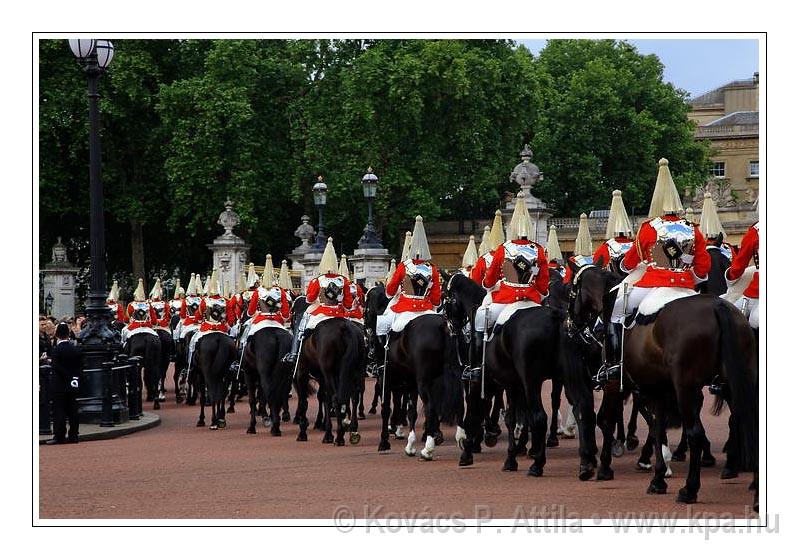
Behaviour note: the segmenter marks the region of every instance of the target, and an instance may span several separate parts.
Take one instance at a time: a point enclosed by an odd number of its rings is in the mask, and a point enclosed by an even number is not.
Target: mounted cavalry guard
[[[617,288],[617,296],[606,332],[605,362],[593,379],[598,386],[602,386],[611,379],[620,375],[623,340],[623,324],[628,314],[635,310],[643,316],[653,315],[669,301],[694,294],[695,284],[706,280],[710,267],[710,258],[706,248],[706,240],[698,227],[678,216],[684,211],[679,196],[670,173],[667,159],[663,158],[659,162],[659,170],[649,212],[649,219],[642,224],[631,249],[626,253],[620,264],[621,271],[629,276]]]
[[[153,328],[157,320],[155,312],[150,304],[146,299],[144,288],[143,279],[140,278],[136,289],[133,294],[134,300],[127,305],[127,314],[129,318],[128,324],[122,331],[122,342],[124,345],[128,338],[140,330],[143,332],[150,332],[155,335]]]
[[[488,292],[475,314],[473,334],[473,341],[470,347],[470,358],[469,375],[474,379],[479,378],[481,373],[485,344],[488,340],[495,326],[503,323],[516,310],[541,304],[543,298],[547,296],[549,289],[549,272],[545,249],[529,237],[534,231],[525,202],[524,195],[521,191],[517,196],[516,204],[507,233],[507,240],[496,248],[491,258],[491,263],[481,284]]]
[[[478,260],[478,251],[475,243],[475,239],[474,235],[470,235],[468,244],[462,259],[462,265],[459,271],[466,276],[470,276],[471,272]]]
[[[748,320],[751,328],[758,330],[759,326],[759,245],[760,221],[758,221],[748,229],[743,238],[739,250],[733,259],[730,267],[725,273],[725,278],[729,288],[726,298],[740,308]],[[751,258],[754,265],[748,268]]]
[[[548,267],[558,272],[563,279],[566,273],[566,270],[563,265],[564,261],[559,242],[555,225],[551,225],[549,229],[548,238],[546,246],[546,252],[548,263]]]
[[[200,320],[198,312],[200,306],[201,300],[198,293],[199,275],[192,274],[186,292],[185,297],[181,299],[180,322],[178,326],[173,333],[173,337],[176,342],[180,340],[185,340],[189,334],[194,332],[199,328]]]
[[[153,328],[170,332],[171,309],[167,302],[163,300],[163,291],[160,279],[156,279],[153,287],[150,293],[150,297],[149,302],[154,314]]]
[[[109,308],[114,321],[125,323],[125,314],[122,305],[119,304],[119,291],[118,282],[114,281],[111,289],[108,295],[106,304]]]
[[[199,327],[189,343],[188,364],[191,370],[193,352],[199,340],[204,336],[213,332],[219,332],[228,335],[232,321],[227,302],[221,295],[217,269],[215,267],[207,280],[205,288],[208,294],[201,298],[195,315],[199,323]]]
[[[708,251],[720,251],[718,252],[732,262],[736,254],[735,249],[728,243],[724,241],[726,234],[718,215],[716,205],[710,193],[705,192],[699,226],[706,239],[706,246]]]
[[[256,326],[264,321],[268,321],[275,324],[270,325],[285,328],[290,319],[290,309],[289,294],[279,284],[272,273],[272,266],[266,267],[261,284],[253,293],[250,299],[247,314],[251,317],[252,325],[248,337],[255,332]],[[271,258],[267,261],[271,266]]]
[[[391,300],[383,315],[379,316],[375,331],[380,336],[402,331],[406,324],[421,314],[434,313],[441,302],[441,288],[439,272],[432,262],[422,218],[417,215],[407,259],[397,265],[395,272],[386,287],[386,294]]]
[[[338,273],[336,256],[333,244],[333,239],[329,236],[318,270],[320,275],[309,283],[306,290],[306,299],[310,304],[304,313],[296,330],[293,334],[292,350],[282,359],[286,362],[294,362],[297,357],[302,341],[307,336],[306,332],[314,329],[320,322],[333,317],[347,318],[347,309],[352,308],[352,295],[350,291],[350,282],[348,278]]]
[[[573,255],[567,259],[569,266],[567,266],[563,280],[566,285],[572,282],[573,272],[573,267],[579,269],[584,266],[593,263],[593,246],[588,221],[588,216],[584,213],[580,214],[578,230],[574,244]]]
[[[345,255],[342,254],[339,267],[339,274],[350,279],[350,284],[349,288],[352,299],[352,304],[347,310],[347,318],[363,325],[364,312],[363,314],[364,296],[364,291],[361,285],[353,281],[351,273],[350,273]]]
[[[172,300],[170,300],[169,305],[171,321],[173,317],[180,317],[180,312],[183,304],[182,302],[185,297],[185,289],[181,286],[180,279],[176,279],[176,284]]]
[[[293,293],[293,288],[289,272],[288,263],[286,259],[282,259],[278,282],[278,286],[285,291],[290,306],[291,306],[295,297]]]
[[[481,286],[485,275],[492,262],[493,256],[497,248],[504,243],[504,237],[502,221],[502,215],[500,210],[496,210],[493,222],[486,241],[486,251],[481,254],[478,259],[470,274],[471,279]]]
[[[633,244],[631,224],[622,199],[622,191],[617,189],[612,192],[612,200],[606,230],[606,241],[599,246],[593,257],[594,262],[604,268],[608,268],[621,260]]]

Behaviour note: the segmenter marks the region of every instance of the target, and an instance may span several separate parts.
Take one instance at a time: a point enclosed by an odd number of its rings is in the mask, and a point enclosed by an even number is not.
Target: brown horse
[[[695,503],[700,485],[700,463],[705,434],[700,418],[703,388],[719,373],[727,380],[730,390],[725,397],[739,428],[731,444],[739,462],[757,478],[758,450],[758,404],[757,351],[753,333],[744,317],[733,305],[714,295],[695,295],[670,302],[654,315],[643,317],[639,316],[631,327],[626,329],[623,350],[624,383],[636,387],[652,417],[650,436],[655,441],[661,441],[664,430],[668,427],[682,425],[688,440],[690,452],[689,471],[685,485],[677,495],[677,502]],[[590,266],[581,271],[581,280],[575,287],[575,306],[597,307],[599,297],[604,300],[607,318],[616,293],[609,290],[617,283],[611,274],[597,267]],[[655,445],[656,459],[653,477],[647,493],[662,494],[668,489],[665,481],[666,465],[660,445]],[[755,502],[757,509],[758,495],[756,489]]]

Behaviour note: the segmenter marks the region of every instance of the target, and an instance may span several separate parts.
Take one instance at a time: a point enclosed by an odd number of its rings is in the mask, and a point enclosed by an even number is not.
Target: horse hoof
[[[282,434],[281,430],[277,428],[274,428],[270,430],[270,432],[271,436],[276,437],[280,437],[283,435]]]
[[[472,454],[465,452],[461,454],[459,461],[459,466],[462,467],[469,466],[473,464],[474,463],[474,459],[472,455]]]
[[[248,434],[256,434],[256,428],[253,426],[249,426],[246,432]]]
[[[652,468],[652,464],[639,461],[636,465],[636,470],[641,471],[650,471]]]
[[[627,437],[625,444],[627,451],[633,451],[638,448],[640,442],[638,437],[634,435],[631,435]]]
[[[377,411],[375,407],[371,407],[368,411],[368,414],[373,415],[374,415],[378,412]]]
[[[289,413],[285,411],[284,411],[281,416],[281,421],[284,422],[289,422],[291,419],[291,417]]]
[[[716,459],[713,455],[710,454],[706,455],[702,455],[700,463],[701,467],[706,467],[704,468],[712,467],[716,465]]]
[[[358,412],[358,416],[357,416],[359,420],[365,420],[366,418],[366,416],[363,411],[359,411],[361,412]]]
[[[222,419],[217,421],[217,427],[220,429],[225,429],[227,424],[226,421],[227,420]]]
[[[270,418],[266,416],[265,416],[263,417],[262,418],[262,423],[265,428],[268,428],[272,426],[272,422]]]
[[[647,490],[647,494],[666,494],[667,487],[666,483],[658,484],[651,482]]]
[[[738,477],[739,474],[737,470],[727,466],[724,466],[719,477],[724,480]]]
[[[196,427],[201,427],[205,426],[205,422],[202,420],[198,420],[196,424]]]
[[[546,443],[546,447],[558,447],[559,445],[559,440],[557,436],[555,435],[551,435],[547,438]]]
[[[217,430],[220,428],[215,424],[211,424],[208,429],[211,430]]]
[[[588,481],[594,476],[595,472],[593,465],[581,465],[579,469],[579,473],[578,478],[582,481]]]
[[[542,477],[543,475],[543,468],[540,466],[533,464],[529,469],[527,473],[528,476],[537,477]]]
[[[434,433],[434,439],[435,445],[440,446],[444,441],[444,436],[442,432],[438,430]]]
[[[624,443],[620,440],[615,440],[612,444],[612,448],[611,452],[614,457],[621,457],[624,453]]]
[[[184,400],[184,398],[180,396],[177,396],[176,399],[176,404],[181,404]]]
[[[332,435],[328,436],[329,435],[325,435],[322,440],[322,443],[325,444],[330,444],[334,442],[334,439]]]
[[[391,450],[391,445],[388,439],[386,440],[381,440],[379,443],[378,448],[378,452],[382,452]]]
[[[292,423],[296,425],[298,425],[300,422],[300,417],[296,416],[292,419]]]
[[[533,459],[535,454],[533,448],[533,446],[531,446],[531,448],[527,450],[527,457],[531,459]]]
[[[696,493],[692,494],[685,487],[680,489],[676,498],[676,503],[681,503],[692,504],[697,502],[697,497]]]
[[[432,451],[429,455],[424,448],[419,454],[419,460],[427,462],[432,461],[434,457],[433,456]]]
[[[502,468],[503,473],[504,472],[516,472],[518,469],[518,465],[516,461],[513,461],[509,459],[511,458],[507,458]]]
[[[597,481],[609,481],[614,479],[614,471],[609,467],[605,467],[601,466],[597,474]]]
[[[345,442],[343,438],[341,439],[336,439],[334,445],[338,447],[343,446],[345,446]]]
[[[682,450],[676,450],[672,455],[672,460],[676,461],[677,462],[685,462],[686,458],[686,452]]]
[[[305,433],[299,433],[296,439],[296,441],[301,442],[306,442],[307,440],[307,434]]]
[[[360,434],[356,432],[352,432],[349,437],[350,444],[352,445],[356,445],[360,443],[361,439],[361,438]]]
[[[229,406],[226,411],[227,414],[230,414],[235,413],[235,409],[234,406]]]
[[[491,448],[495,446],[498,442],[498,436],[495,434],[489,434],[487,433],[484,438],[484,442],[487,446]]]
[[[404,448],[404,452],[406,456],[410,457],[414,457],[416,454],[416,449],[412,447],[413,448]]]
[[[160,403],[157,399],[156,401],[155,399],[153,409],[156,410],[160,410],[161,406],[160,407]]]

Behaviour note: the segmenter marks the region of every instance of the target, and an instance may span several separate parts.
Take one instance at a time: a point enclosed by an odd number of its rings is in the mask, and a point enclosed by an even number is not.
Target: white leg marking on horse
[[[670,448],[666,445],[662,445],[662,454],[665,462],[669,463],[670,462],[672,458],[672,454]]]
[[[395,437],[398,438],[403,438],[405,434],[404,434],[402,426],[397,426],[395,433]]]
[[[558,421],[557,435],[563,435],[565,430],[564,429],[563,418],[561,412],[559,411],[561,410],[557,411],[557,423]]]
[[[425,447],[423,449],[420,453],[425,459],[429,460],[433,458],[433,453],[435,446],[435,441],[433,437],[429,435],[426,439]]]
[[[460,426],[458,426],[456,432],[455,436],[455,440],[459,448],[463,450],[464,446],[464,442],[466,438],[466,433],[464,429]]]
[[[416,439],[415,431],[411,430],[408,436],[407,444],[404,449],[407,456],[413,456],[416,454],[416,450],[414,446]]]
[[[514,430],[514,438],[515,440],[520,438],[524,425],[520,423],[517,423]]]

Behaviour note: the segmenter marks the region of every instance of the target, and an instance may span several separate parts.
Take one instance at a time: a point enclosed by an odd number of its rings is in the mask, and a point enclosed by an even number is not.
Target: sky
[[[690,93],[690,97],[695,97],[708,92],[735,79],[745,79],[751,77],[758,68],[759,56],[757,39],[630,39],[629,42],[635,45],[641,54],[656,54],[665,66],[664,80]],[[546,45],[546,39],[529,39],[520,41],[535,55]]]

